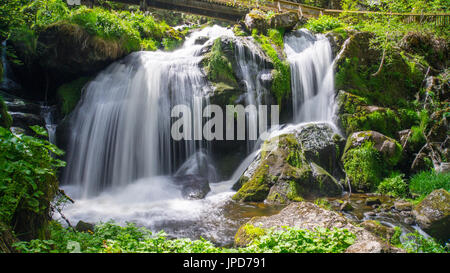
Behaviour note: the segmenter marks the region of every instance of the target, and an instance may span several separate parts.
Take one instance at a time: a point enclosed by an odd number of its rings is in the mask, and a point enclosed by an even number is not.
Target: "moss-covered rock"
[[[427,63],[433,67],[438,70],[447,68],[449,65],[449,59],[450,42],[444,38],[440,37],[434,37],[431,33],[423,32],[408,32],[402,39],[400,43],[400,47],[404,50],[410,53],[419,55],[424,56]]]
[[[240,188],[235,185],[239,189],[233,197],[234,200],[260,202],[265,200],[270,203],[283,204],[295,201],[300,201],[304,198],[313,198],[325,196],[339,196],[342,192],[342,187],[337,181],[325,168],[339,167],[335,165],[340,154],[339,141],[335,142],[333,130],[324,124],[310,124],[296,129],[280,136],[267,140],[263,145],[260,154],[240,179]],[[321,163],[327,163],[323,168]],[[322,138],[318,137],[323,133]],[[314,134],[317,138],[311,137]],[[311,133],[315,130],[316,134]]]
[[[235,246],[240,247],[244,247],[249,244],[255,239],[266,234],[267,231],[265,229],[258,227],[256,227],[250,224],[245,224],[239,228],[235,236],[235,241],[234,239]]]
[[[348,138],[342,160],[346,174],[354,191],[366,192],[375,190],[379,183],[398,162],[401,158],[402,152],[402,146],[395,140],[373,131],[355,132]]]
[[[413,212],[412,212],[417,222],[422,229],[429,234],[434,237],[445,242],[450,239],[450,193],[444,189],[439,189],[432,192],[414,208]]]
[[[362,227],[379,237],[383,239],[387,242],[390,242],[392,238],[394,235],[395,231],[393,228],[386,226],[382,225],[380,222],[373,220],[367,220],[361,223]]]
[[[235,237],[235,245],[242,246],[246,245],[256,238],[265,234],[268,229],[274,229],[279,230],[286,226],[300,229],[304,229],[312,231],[319,227],[331,229],[336,228],[346,229],[355,235],[356,239],[354,244],[348,248],[346,252],[378,252],[382,253],[391,252],[400,252],[402,251],[391,246],[375,235],[367,230],[352,223],[344,217],[333,211],[327,210],[308,202],[299,202],[288,205],[276,215],[260,217],[254,217],[239,229]]]
[[[376,74],[380,65],[383,53],[382,47],[370,43],[374,37],[374,33],[364,32],[358,32],[350,37],[336,62],[337,67],[336,72],[336,88],[345,90],[354,94],[367,98],[369,104],[381,106],[385,107],[390,106],[404,106],[407,100],[412,100],[422,84],[424,74],[415,63],[411,61],[403,55],[398,50],[387,50],[383,67],[380,72]]]
[[[82,77],[78,79],[69,83],[64,84],[57,89],[57,95],[60,112],[63,116],[65,116],[72,112],[75,107],[80,99],[83,87],[92,79],[89,77]]]

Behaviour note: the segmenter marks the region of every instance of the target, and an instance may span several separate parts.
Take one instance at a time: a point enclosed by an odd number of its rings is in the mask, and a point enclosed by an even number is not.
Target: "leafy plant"
[[[308,23],[304,26],[308,29],[312,31],[321,33],[335,29],[342,27],[343,25],[341,21],[338,18],[326,15],[317,18],[308,20]]]
[[[144,228],[140,228],[131,223],[123,227],[117,225],[112,222],[102,223],[95,226],[95,230],[91,233],[85,233],[63,228],[57,221],[50,224],[51,240],[33,240],[29,242],[20,242],[15,244],[16,249],[22,252],[70,252],[74,244],[79,246],[80,252],[95,252],[118,253],[134,252],[175,253],[258,253],[266,252],[275,253],[307,253],[342,252],[354,242],[356,236],[344,229],[331,229],[319,228],[314,231],[304,230],[289,227],[285,227],[281,230],[269,230],[263,235],[257,238],[246,247],[242,248],[227,248],[217,247],[209,241],[202,239],[193,241],[185,238],[177,239],[167,239],[167,235],[163,231],[155,234]]]
[[[38,126],[31,127],[38,137],[23,135],[16,136],[6,129],[0,126],[0,208],[0,221],[9,224],[18,211],[28,211],[39,214],[48,209],[48,205],[58,188],[57,178],[56,176],[58,168],[64,166],[64,162],[52,156],[55,155],[61,156],[63,152],[55,146],[42,138],[47,136],[46,130]]]
[[[384,179],[378,186],[378,192],[382,194],[393,196],[393,197],[404,198],[408,196],[409,191],[407,183],[404,180],[404,174],[400,174],[400,173],[395,172],[390,175],[390,177]]]

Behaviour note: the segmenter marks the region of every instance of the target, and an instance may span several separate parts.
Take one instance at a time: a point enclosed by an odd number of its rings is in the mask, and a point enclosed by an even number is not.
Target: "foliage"
[[[145,228],[140,228],[131,223],[123,227],[117,225],[111,222],[96,225],[93,233],[83,233],[61,227],[57,222],[50,225],[51,235],[50,240],[33,240],[29,242],[20,242],[15,244],[16,249],[22,252],[69,252],[74,250],[73,246],[78,244],[81,252],[125,253],[130,252],[175,253],[259,253],[267,252],[274,253],[334,253],[343,252],[355,241],[355,235],[344,229],[336,229],[330,230],[323,228],[319,228],[314,231],[304,230],[289,227],[285,227],[281,230],[269,230],[265,233],[260,235],[245,248],[225,248],[217,247],[212,243],[204,239],[196,240],[184,239],[168,239],[164,232],[153,233]]]
[[[7,128],[9,128],[12,124],[12,118],[7,111],[7,107],[2,97],[0,95],[0,126]]]
[[[281,105],[283,101],[289,97],[291,92],[291,82],[290,67],[286,60],[282,61],[279,56],[274,46],[278,46],[283,49],[283,44],[282,39],[283,35],[281,30],[273,29],[268,30],[269,37],[262,34],[258,34],[258,32],[255,28],[252,33],[252,37],[259,43],[266,54],[267,54],[274,64],[272,87],[271,89],[275,96],[279,105]]]
[[[30,211],[38,214],[48,209],[49,198],[52,198],[57,190],[57,169],[65,165],[64,162],[53,157],[53,155],[61,155],[64,153],[55,146],[42,138],[47,136],[46,130],[38,126],[32,126],[33,131],[39,136],[37,137],[22,135],[16,136],[6,129],[0,126],[0,208],[0,221],[6,223],[11,223],[14,216],[18,211]]]
[[[424,171],[419,173],[415,175],[410,179],[409,186],[411,192],[419,195],[423,197],[429,194],[434,190],[442,188],[450,192],[450,173],[437,173],[433,170],[431,171]]]
[[[206,57],[204,61],[204,67],[209,80],[215,82],[219,82],[221,81],[228,84],[233,86],[237,86],[237,83],[233,73],[232,64],[224,54],[222,46],[221,38],[217,38],[214,42],[210,52]]]
[[[361,191],[368,191],[376,189],[383,176],[384,171],[384,166],[378,151],[373,148],[373,143],[367,142],[360,147],[349,150],[344,155],[343,161],[346,174],[354,190]]]
[[[410,233],[403,236],[404,240],[402,246],[407,252],[412,253],[449,253],[450,250],[447,244],[446,248],[437,242],[432,238],[427,238],[422,235],[417,231],[413,232],[415,233]]]
[[[308,23],[304,27],[312,31],[321,33],[342,27],[343,25],[338,18],[326,15],[324,15],[317,18],[308,20]]]
[[[389,176],[391,177],[386,178],[378,185],[378,189],[377,191],[382,194],[388,195],[399,198],[404,198],[408,196],[409,191],[407,183],[404,180],[404,174],[402,174],[394,172]]]
[[[54,24],[69,23],[79,25],[90,34],[106,39],[119,41],[123,48],[129,52],[143,49],[146,50],[155,50],[161,46],[169,50],[173,49],[181,43],[183,35],[169,26],[164,22],[157,22],[152,16],[146,15],[139,10],[130,12],[126,10],[118,11],[105,9],[100,7],[88,8],[83,5],[69,9],[64,0],[55,0],[17,1],[17,0],[12,3],[20,3],[13,7],[18,10],[21,14],[14,14],[11,6],[7,11],[13,13],[17,22],[12,24],[9,19],[5,17],[8,22],[8,31],[4,31],[8,37],[11,32],[16,32],[16,29],[25,28],[34,31],[38,34],[43,29]],[[0,32],[2,29],[3,17],[0,21]]]

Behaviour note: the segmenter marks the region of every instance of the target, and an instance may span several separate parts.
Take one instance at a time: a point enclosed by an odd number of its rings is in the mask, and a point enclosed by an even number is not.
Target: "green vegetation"
[[[406,234],[403,238],[406,240],[400,246],[405,249],[409,253],[449,253],[450,251],[449,247],[442,245],[432,238],[427,238],[422,235],[417,231],[413,233]]]
[[[61,112],[63,115],[67,115],[74,109],[78,102],[81,96],[81,92],[86,83],[90,81],[90,77],[82,77],[72,82],[64,84],[57,89],[57,95],[61,105]]]
[[[223,52],[221,39],[217,38],[214,42],[210,52],[208,54],[204,60],[204,66],[208,79],[213,82],[223,82],[229,85],[234,86],[238,85],[235,77],[233,71],[232,65],[229,59],[225,56]]]
[[[136,252],[169,253],[263,253],[267,252],[274,253],[336,253],[343,252],[354,242],[355,236],[343,228],[330,230],[322,228],[312,231],[286,227],[281,230],[267,230],[263,233],[261,228],[250,228],[256,234],[250,244],[242,248],[225,248],[217,247],[212,243],[204,239],[193,241],[189,239],[168,239],[163,231],[155,234],[146,229],[137,227],[133,224],[121,227],[110,222],[97,225],[93,233],[83,233],[63,228],[57,223],[53,222],[50,226],[51,235],[49,240],[33,240],[29,242],[19,242],[14,245],[19,251],[28,253],[39,252],[69,252],[75,250],[74,243],[79,243],[81,252],[123,253]]]
[[[373,148],[373,144],[370,142],[366,142],[365,144],[357,148],[349,150],[343,157],[344,168],[353,190],[362,191],[368,191],[375,190],[382,178],[385,170],[384,169],[382,158],[378,152],[378,151]]]
[[[377,191],[382,194],[388,195],[399,198],[404,198],[408,196],[409,192],[408,186],[406,182],[404,180],[404,174],[400,174],[396,172],[395,172],[390,175],[390,177],[386,178],[378,185],[378,189]]]
[[[0,34],[7,37],[24,28],[35,31],[36,35],[46,28],[55,24],[74,24],[79,26],[91,35],[107,40],[112,40],[117,41],[124,50],[128,52],[139,50],[155,50],[159,48],[164,48],[167,50],[171,50],[180,44],[183,38],[183,34],[175,30],[164,22],[157,22],[152,16],[144,15],[144,13],[138,10],[132,12],[124,10],[118,11],[105,9],[100,7],[96,7],[91,9],[85,6],[81,6],[69,9],[64,0],[38,0],[33,2],[16,0],[8,5],[0,9],[0,14],[7,13],[10,18],[5,17],[6,20],[14,21],[5,26],[3,16],[0,25]],[[20,16],[10,10],[21,13]]]
[[[57,170],[65,165],[64,162],[53,157],[53,155],[61,156],[64,153],[58,148],[40,137],[47,137],[47,133],[45,129],[37,126],[31,126],[38,137],[34,137],[25,135],[16,136],[6,129],[0,126],[0,222],[19,230],[24,228],[30,233],[36,233],[42,237],[42,233],[45,232],[45,227],[49,211],[49,205],[58,191]]]
[[[433,171],[424,171],[413,176],[410,181],[409,186],[411,192],[420,195],[422,198],[429,194],[434,190],[442,188],[450,192],[450,173],[437,173]]]
[[[2,97],[0,95],[0,126],[7,128],[11,127],[12,123],[12,119],[8,112],[7,111],[7,107]]]
[[[252,33],[252,37],[260,44],[262,48],[272,61],[274,65],[272,87],[271,89],[275,96],[279,105],[283,104],[283,101],[290,97],[291,92],[291,88],[290,84],[291,82],[290,67],[286,60],[281,60],[278,52],[282,50],[283,46],[283,40],[284,30],[274,29],[268,29],[268,37],[263,34],[258,34],[258,32],[255,28]]]
[[[326,32],[332,30],[334,30],[343,26],[342,22],[337,18],[331,16],[325,15],[317,18],[313,18],[309,20],[308,21],[308,22],[304,27],[312,31],[321,33]]]

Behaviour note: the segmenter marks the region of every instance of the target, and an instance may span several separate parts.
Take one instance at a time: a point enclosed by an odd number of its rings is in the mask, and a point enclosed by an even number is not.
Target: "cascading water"
[[[63,177],[66,184],[78,184],[82,186],[82,196],[95,195],[108,186],[123,186],[141,178],[173,173],[182,162],[205,146],[201,141],[185,141],[173,142],[171,135],[171,111],[173,106],[182,104],[191,108],[194,121],[201,120],[202,109],[193,107],[203,100],[209,88],[199,65],[202,58],[199,53],[203,45],[195,44],[197,37],[208,36],[211,40],[222,35],[233,35],[232,31],[214,26],[192,34],[181,49],[171,52],[134,52],[123,60],[113,64],[100,74],[86,86],[82,101],[74,112],[72,132],[69,147],[68,166]]]
[[[332,122],[334,111],[334,85],[333,60],[331,46],[327,38],[322,35],[313,35],[306,30],[302,29],[294,32],[285,37],[285,50],[291,69],[291,82],[293,109],[294,113],[293,118],[294,123],[317,121],[325,121]]]

